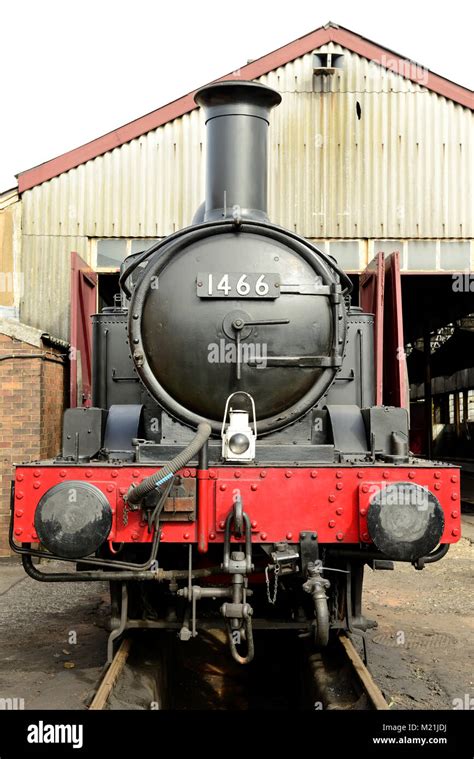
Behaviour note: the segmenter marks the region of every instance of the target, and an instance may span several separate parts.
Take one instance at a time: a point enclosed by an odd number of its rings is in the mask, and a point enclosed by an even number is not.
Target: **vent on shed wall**
[[[317,76],[325,76],[330,75],[343,68],[343,60],[344,56],[343,54],[328,52],[319,52],[313,54],[313,73]]]

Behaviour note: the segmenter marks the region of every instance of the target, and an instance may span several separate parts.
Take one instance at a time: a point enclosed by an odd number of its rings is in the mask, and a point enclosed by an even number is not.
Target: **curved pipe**
[[[438,561],[446,555],[450,548],[450,544],[442,544],[436,549],[432,552],[426,556],[421,557],[413,562],[414,567],[419,570],[423,569],[425,564],[433,563]]]
[[[426,556],[415,560],[407,559],[392,558],[391,556],[378,551],[360,551],[348,549],[344,549],[335,551],[328,549],[328,553],[337,557],[347,559],[358,559],[362,561],[383,560],[388,560],[404,562],[410,562],[414,564],[421,563],[426,564],[438,561],[446,555],[451,544],[442,544],[432,552]],[[418,568],[424,568],[421,566]]]
[[[134,572],[124,571],[111,572],[95,571],[87,571],[76,573],[47,573],[39,570],[34,566],[31,555],[22,555],[22,561],[25,572],[33,579],[42,582],[75,582],[96,581],[100,582],[111,581],[123,582],[128,581],[167,581],[189,579],[189,570],[163,570]],[[212,568],[196,569],[191,572],[193,579],[215,575],[222,572],[221,567],[210,567]]]
[[[145,479],[138,486],[131,485],[126,495],[126,500],[131,504],[137,504],[147,495],[155,489],[169,480],[183,467],[192,459],[194,458],[207,442],[211,434],[211,426],[207,423],[201,423],[198,426],[196,435],[187,447],[159,470]]]

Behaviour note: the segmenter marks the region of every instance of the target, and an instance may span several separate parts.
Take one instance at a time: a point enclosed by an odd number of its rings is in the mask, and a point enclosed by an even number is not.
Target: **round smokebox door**
[[[51,488],[42,497],[35,512],[35,527],[41,542],[51,553],[59,557],[79,559],[93,554],[109,535],[112,524],[112,513],[110,505],[104,494],[92,484],[75,481],[61,483]]]
[[[176,417],[193,424],[205,418],[219,433],[227,397],[232,393],[244,390],[254,398],[259,433],[276,429],[301,416],[328,388],[337,372],[334,352],[342,350],[345,325],[342,312],[339,319],[335,319],[330,294],[311,262],[290,247],[289,242],[260,234],[227,232],[194,242],[169,258],[166,265],[161,257],[150,264],[134,292],[130,328],[137,371],[154,397]],[[340,341],[336,339],[334,321],[340,324]]]

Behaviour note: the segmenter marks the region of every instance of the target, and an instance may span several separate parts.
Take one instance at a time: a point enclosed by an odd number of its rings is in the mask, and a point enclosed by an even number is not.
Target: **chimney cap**
[[[197,104],[204,107],[217,106],[226,106],[239,104],[249,106],[261,107],[270,109],[280,104],[282,99],[280,93],[268,86],[254,81],[238,80],[223,80],[204,86],[195,93],[194,99]]]

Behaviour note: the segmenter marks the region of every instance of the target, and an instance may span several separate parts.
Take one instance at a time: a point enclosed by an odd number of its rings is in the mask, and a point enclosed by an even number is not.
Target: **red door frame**
[[[400,264],[400,252],[393,252],[385,260],[385,315],[384,322],[385,326],[384,345],[384,391],[383,396],[385,405],[390,405],[405,408],[409,406],[407,366],[404,345],[403,314],[402,294]]]
[[[359,282],[359,293],[360,305],[364,312],[374,314],[374,352],[375,374],[375,405],[383,405],[383,358],[384,336],[384,301],[385,279],[385,256],[383,252],[378,252],[362,273]]]
[[[360,276],[359,292],[360,304],[364,312],[374,314],[375,405],[390,405],[404,408],[408,408],[409,401],[407,368],[404,347],[403,312],[400,261],[400,252],[393,252],[387,256],[382,252],[378,252]]]
[[[92,326],[91,317],[97,310],[97,275],[83,259],[75,252],[71,252],[71,298],[70,333],[70,406],[75,408],[79,404],[85,406],[90,406],[92,401],[91,395],[92,383]],[[78,377],[78,359],[80,357],[81,377]],[[82,394],[78,400],[78,392]]]

